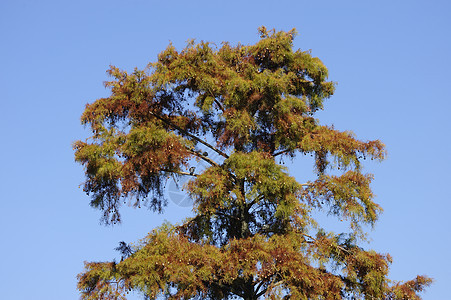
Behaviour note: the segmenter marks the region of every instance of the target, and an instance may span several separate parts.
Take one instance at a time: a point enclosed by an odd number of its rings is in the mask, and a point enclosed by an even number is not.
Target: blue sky
[[[447,299],[451,270],[448,258],[451,246],[450,196],[451,128],[449,121],[451,90],[449,80],[451,65],[451,6],[448,1],[286,1],[184,1],[104,0],[57,1],[5,0],[0,2],[0,92],[2,137],[1,141],[0,204],[0,256],[2,260],[0,276],[2,299],[77,299],[76,276],[83,269],[83,261],[110,260],[119,256],[114,250],[119,241],[135,242],[166,219],[175,222],[190,214],[190,208],[170,201],[164,216],[143,210],[125,209],[123,224],[115,227],[99,226],[100,213],[88,207],[89,199],[78,186],[83,180],[83,169],[74,162],[71,143],[88,135],[78,121],[85,104],[108,94],[101,83],[107,79],[105,72],[110,64],[129,70],[146,65],[171,42],[180,50],[188,39],[249,44],[258,40],[257,28],[262,25],[280,30],[298,29],[299,35],[295,41],[295,48],[309,49],[329,67],[331,80],[338,82],[336,94],[326,102],[326,110],[320,114],[324,124],[334,124],[337,129],[354,131],[361,139],[380,139],[387,145],[388,159],[380,164],[369,162],[364,170],[375,174],[373,188],[385,212],[370,235],[372,244],[364,246],[393,256],[391,279],[408,280],[419,274],[427,274],[437,281],[422,295],[428,300]],[[312,167],[300,158],[291,169],[301,182],[303,174],[300,170],[312,171]]]

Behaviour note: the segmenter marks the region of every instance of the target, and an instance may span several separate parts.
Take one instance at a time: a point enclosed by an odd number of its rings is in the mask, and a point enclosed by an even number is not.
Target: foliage
[[[86,177],[84,191],[92,196],[91,205],[102,211],[104,223],[120,222],[120,206],[126,202],[137,207],[143,205],[161,213],[166,202],[163,191],[166,180],[171,176],[188,176],[192,178],[186,186],[189,196],[193,199],[195,216],[176,226],[166,224],[154,230],[132,250],[124,243],[117,248],[123,254],[121,262],[86,262],[85,272],[78,276],[78,287],[84,299],[122,299],[129,290],[140,290],[149,298],[164,297],[170,299],[226,299],[237,296],[246,299],[419,299],[418,295],[432,280],[422,275],[404,283],[392,282],[387,277],[391,256],[365,250],[357,245],[363,236],[363,226],[374,224],[382,210],[374,201],[370,186],[372,174],[362,174],[361,163],[366,158],[384,160],[385,146],[379,141],[360,141],[351,132],[342,132],[320,124],[314,115],[334,92],[334,83],[327,81],[328,71],[321,61],[307,51],[293,50],[295,31],[279,32],[260,27],[260,41],[250,46],[224,44],[219,48],[206,42],[190,42],[180,53],[171,45],[158,56],[158,61],[130,74],[115,67],[108,70],[113,79],[105,84],[111,91],[111,95],[87,105],[81,121],[92,129],[92,138],[74,143],[75,159],[85,167]],[[299,154],[315,156],[315,180],[303,183],[297,182],[279,162],[282,157],[294,157]],[[340,234],[325,231],[313,218],[319,209],[350,223],[349,232]],[[194,159],[205,161],[210,166],[198,173],[190,165]]]

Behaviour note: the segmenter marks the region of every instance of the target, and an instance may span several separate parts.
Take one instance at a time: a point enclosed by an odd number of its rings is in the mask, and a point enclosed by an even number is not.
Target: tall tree
[[[170,45],[144,70],[135,69],[131,74],[112,66],[108,71],[113,80],[106,83],[112,94],[87,105],[81,120],[92,129],[92,138],[74,143],[75,159],[85,167],[86,177],[83,190],[92,197],[91,205],[103,212],[102,219],[106,224],[120,222],[120,205],[127,203],[136,206],[145,205],[160,213],[165,206],[164,185],[169,177],[190,176],[186,191],[194,202],[194,216],[177,225],[166,224],[154,230],[138,245],[128,250],[120,262],[89,262],[78,278],[78,287],[83,299],[124,299],[129,290],[141,291],[149,298],[164,297],[170,299],[227,299],[235,297],[247,299],[420,299],[418,295],[432,280],[422,275],[408,282],[393,282],[387,278],[391,256],[365,250],[357,245],[364,239],[364,226],[374,224],[382,209],[374,202],[370,184],[373,175],[361,173],[361,161],[367,158],[383,160],[385,155],[384,145],[379,141],[360,141],[351,132],[343,132],[321,124],[315,117],[315,113],[323,108],[323,102],[334,93],[334,83],[327,81],[328,71],[321,61],[307,51],[293,50],[295,31],[279,32],[260,27],[260,41],[253,45],[232,45],[224,42],[220,48],[206,42],[190,43],[180,52]],[[283,157],[294,158],[298,154],[314,156],[315,180],[299,183],[280,162]],[[349,232],[340,234],[325,231],[313,218],[319,209],[349,223]],[[205,161],[209,167],[200,172],[191,167],[194,159]]]

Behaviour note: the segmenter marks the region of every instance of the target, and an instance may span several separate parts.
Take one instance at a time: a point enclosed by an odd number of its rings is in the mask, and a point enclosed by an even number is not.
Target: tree
[[[128,249],[120,262],[91,262],[85,264],[85,271],[78,276],[78,287],[84,299],[124,299],[128,290],[140,290],[149,298],[163,297],[171,299],[226,299],[236,297],[252,299],[420,299],[418,293],[431,283],[430,278],[421,275],[408,282],[393,282],[387,278],[391,257],[358,247],[364,239],[364,226],[372,226],[381,212],[380,206],[374,202],[370,184],[373,175],[362,173],[361,164],[364,159],[384,160],[385,146],[379,141],[360,141],[351,132],[341,132],[330,126],[321,125],[314,115],[334,92],[334,82],[327,81],[328,70],[319,59],[304,51],[292,49],[295,31],[279,32],[260,27],[260,41],[249,46],[224,43],[219,48],[207,42],[190,43],[179,53],[171,44],[144,70],[135,69],[131,74],[112,66],[108,71],[114,80],[105,83],[112,95],[87,105],[82,117],[82,123],[90,126],[93,135],[88,140],[74,143],[76,161],[85,166],[86,178],[83,190],[92,197],[91,205],[103,212],[102,219],[107,224],[120,222],[120,206],[127,202],[135,207],[143,205],[159,212],[165,207],[164,185],[170,176],[190,176],[186,191],[194,202],[194,216],[177,225],[166,224],[154,230],[138,245],[131,249],[124,243],[121,249]],[[281,163],[282,158],[294,159],[296,155],[314,155],[315,180],[298,183]],[[341,234],[326,231],[315,221],[314,214],[319,209],[349,223],[349,231]],[[192,166],[194,160],[204,161],[210,166],[199,173]]]

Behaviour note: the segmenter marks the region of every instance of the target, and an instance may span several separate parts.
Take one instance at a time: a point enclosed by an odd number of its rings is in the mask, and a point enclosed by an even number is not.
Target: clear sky
[[[85,104],[108,94],[101,83],[109,78],[104,74],[110,63],[128,71],[136,66],[142,68],[171,42],[180,50],[188,39],[249,44],[258,41],[257,28],[262,25],[280,30],[297,29],[299,33],[294,47],[312,51],[330,69],[330,79],[338,83],[336,94],[326,102],[326,110],[320,114],[324,124],[334,124],[337,129],[354,131],[360,139],[380,139],[387,145],[388,159],[381,164],[367,163],[365,170],[375,174],[373,189],[385,211],[370,236],[374,241],[364,247],[393,255],[391,279],[410,280],[417,274],[425,274],[437,280],[424,294],[424,300],[449,299],[451,230],[450,211],[451,126],[449,121],[451,92],[451,1],[396,1],[390,0],[370,1],[236,0],[222,1],[79,0],[75,1],[51,0],[2,0],[0,4],[0,71],[1,137],[0,198],[0,286],[2,299],[77,299],[76,276],[83,268],[83,261],[109,260],[120,257],[114,249],[119,241],[134,242],[166,219],[175,222],[190,214],[190,208],[171,201],[163,216],[143,210],[126,209],[123,224],[115,227],[99,226],[100,213],[88,207],[89,199],[78,186],[83,180],[83,169],[74,162],[71,143],[88,135],[78,121]],[[291,169],[302,182],[302,170],[312,171],[312,166],[299,159]]]

